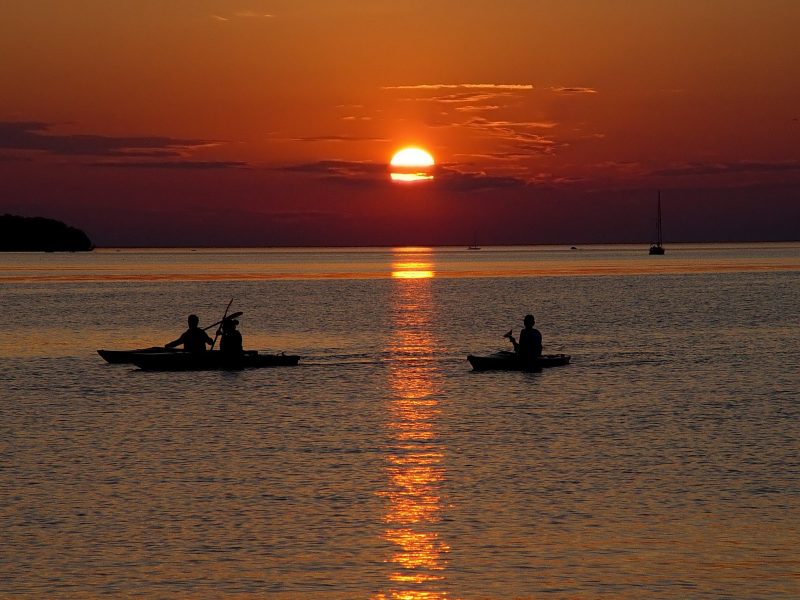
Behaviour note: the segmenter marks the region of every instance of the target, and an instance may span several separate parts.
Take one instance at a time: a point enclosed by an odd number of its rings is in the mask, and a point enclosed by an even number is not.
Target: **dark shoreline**
[[[92,251],[95,247],[85,232],[57,220],[40,217],[25,217],[9,214],[5,214],[0,217],[0,251],[5,252],[81,252]]]

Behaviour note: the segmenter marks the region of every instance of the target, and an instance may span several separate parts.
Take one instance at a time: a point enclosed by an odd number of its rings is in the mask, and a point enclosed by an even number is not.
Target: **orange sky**
[[[664,190],[666,239],[797,239],[800,172],[800,4],[794,0],[730,1],[505,1],[181,0],[35,0],[5,7],[0,29],[0,211],[58,217],[85,228],[99,244],[270,244],[461,243],[480,230],[483,243],[602,241],[646,241],[651,234],[654,190]],[[394,151],[410,142],[428,149],[440,163],[433,183],[389,184],[385,166]]]

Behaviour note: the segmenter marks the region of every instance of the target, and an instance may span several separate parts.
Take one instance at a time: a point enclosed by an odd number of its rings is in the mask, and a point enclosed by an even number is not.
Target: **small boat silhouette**
[[[657,209],[657,241],[655,244],[651,244],[649,251],[649,255],[662,255],[666,252],[662,244],[662,225],[661,206],[660,191],[658,192]]]
[[[477,239],[477,233],[474,233],[473,238],[473,243],[467,247],[470,250],[481,250],[481,248],[478,244]]]

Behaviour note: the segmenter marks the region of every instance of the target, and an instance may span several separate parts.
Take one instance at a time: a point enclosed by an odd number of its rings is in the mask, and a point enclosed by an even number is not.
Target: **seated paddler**
[[[236,328],[239,323],[237,319],[225,319],[221,326],[220,351],[227,356],[239,356],[243,354],[243,346],[242,335]]]
[[[520,333],[518,342],[514,337],[511,330],[505,335],[511,342],[518,357],[525,362],[534,362],[542,353],[542,336],[538,329],[534,329],[535,319],[533,315],[529,314],[524,317],[523,323],[525,327]]]
[[[196,353],[201,353],[206,351],[206,345],[212,346],[214,341],[205,331],[199,328],[199,318],[193,314],[188,316],[188,329],[177,339],[165,345],[168,348],[172,348],[182,344],[185,351]]]

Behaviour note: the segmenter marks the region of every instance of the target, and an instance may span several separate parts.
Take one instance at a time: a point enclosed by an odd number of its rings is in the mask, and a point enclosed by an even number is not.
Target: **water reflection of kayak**
[[[174,352],[159,353],[155,352],[147,352],[134,355],[131,359],[132,363],[141,369],[151,371],[188,371],[211,370],[233,370],[287,366],[297,366],[300,357],[295,355],[275,354],[263,354],[256,351],[246,351],[240,355],[225,354],[220,351],[207,351],[202,353]]]
[[[475,371],[497,370],[520,371],[535,371],[545,368],[568,365],[572,356],[564,354],[542,355],[533,363],[525,363],[519,360],[515,352],[501,351],[487,356],[481,356],[469,355],[467,358]]]

